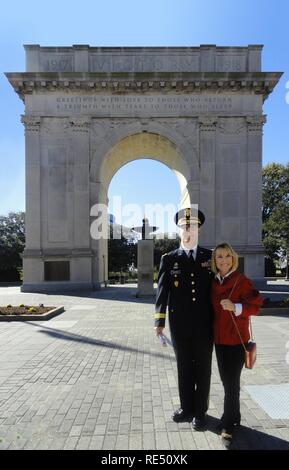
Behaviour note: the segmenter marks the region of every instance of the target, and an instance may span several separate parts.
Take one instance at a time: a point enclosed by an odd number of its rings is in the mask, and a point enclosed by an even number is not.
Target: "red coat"
[[[237,270],[224,279],[223,285],[216,279],[213,280],[211,293],[214,310],[214,340],[216,344],[231,345],[241,344],[241,341],[229,311],[223,309],[220,303],[221,300],[229,298],[230,293],[238,276],[240,276],[230,299],[234,303],[242,303],[242,313],[238,316],[231,312],[234,316],[235,321],[238,327],[244,343],[248,341],[250,337],[249,330],[249,315],[258,315],[262,303],[262,299],[258,291],[254,289],[250,280],[245,275],[241,274]]]

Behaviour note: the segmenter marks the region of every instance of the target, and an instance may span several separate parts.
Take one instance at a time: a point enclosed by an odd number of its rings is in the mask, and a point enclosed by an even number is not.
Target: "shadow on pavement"
[[[285,440],[265,433],[259,430],[250,428],[242,425],[236,429],[234,434],[234,438],[228,449],[224,445],[224,450],[289,450],[289,442]],[[207,420],[207,425],[206,430],[211,432],[215,434],[220,434],[218,427],[220,423],[220,420],[212,416],[208,415]]]
[[[249,428],[245,426],[241,426],[236,432],[235,439],[233,443],[232,450],[236,449],[237,450],[289,450],[289,442],[280,438],[265,433],[256,429]]]
[[[172,360],[175,361],[175,356],[170,354],[155,353],[138,348],[135,348],[116,343],[91,338],[81,335],[72,333],[57,329],[42,325],[32,322],[26,322],[25,325],[29,325],[36,326],[41,329],[39,333],[45,334],[53,338],[77,342],[94,346],[99,346],[108,348],[113,349],[118,349],[123,351],[127,351],[136,353],[140,353],[151,356],[163,358],[170,361]],[[171,349],[172,353],[174,351]]]

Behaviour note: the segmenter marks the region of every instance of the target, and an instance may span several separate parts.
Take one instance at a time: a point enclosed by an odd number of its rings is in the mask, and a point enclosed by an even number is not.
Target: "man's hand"
[[[235,312],[235,304],[229,299],[224,299],[220,301],[220,303],[222,306],[223,310],[227,310],[230,311]]]
[[[155,327],[154,330],[155,328],[155,332],[157,336],[159,336],[163,334],[163,331],[164,327]]]

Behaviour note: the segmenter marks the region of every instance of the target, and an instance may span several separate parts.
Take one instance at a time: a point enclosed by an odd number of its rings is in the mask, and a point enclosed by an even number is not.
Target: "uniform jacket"
[[[223,280],[221,285],[218,279],[214,279],[212,286],[212,301],[214,309],[214,340],[216,344],[231,345],[241,344],[241,340],[235,327],[229,311],[223,309],[220,303],[221,300],[229,298],[230,293],[237,278],[239,278],[230,298],[233,303],[242,303],[242,312],[239,316],[235,316],[233,312],[234,319],[239,329],[244,344],[250,339],[249,326],[249,316],[258,314],[262,303],[262,299],[258,291],[254,289],[250,280],[245,275],[241,274],[237,271],[235,271]]]
[[[165,326],[167,309],[168,307],[170,329],[172,336],[179,337],[189,337],[201,335],[201,337],[212,335],[213,327],[213,312],[211,302],[210,294],[213,277],[210,268],[211,250],[197,246],[196,259],[188,257],[182,249],[178,249],[164,255],[161,260],[158,281],[158,286],[156,300],[155,326]]]

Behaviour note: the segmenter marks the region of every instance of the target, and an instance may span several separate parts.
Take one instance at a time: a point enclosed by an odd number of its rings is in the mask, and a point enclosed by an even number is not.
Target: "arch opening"
[[[118,141],[104,156],[99,169],[98,177],[101,182],[98,186],[98,194],[95,194],[95,199],[98,203],[109,204],[108,195],[110,185],[114,176],[129,163],[141,160],[148,159],[165,165],[174,175],[178,183],[179,189],[179,201],[178,205],[171,205],[171,208],[164,208],[165,212],[170,211],[168,216],[172,219],[175,212],[179,207],[183,207],[190,204],[190,198],[188,190],[188,182],[190,179],[190,169],[187,162],[175,143],[167,138],[155,133],[142,132],[128,136]],[[98,254],[98,261],[95,266],[99,265],[98,272],[94,272],[94,278],[107,281],[108,277],[108,244],[106,239],[97,240],[97,245],[93,242]],[[156,218],[148,221],[152,224],[158,226]],[[141,216],[138,225],[140,225],[144,214],[140,211]],[[168,187],[168,201],[169,199],[169,189]],[[141,182],[141,173],[139,176]],[[130,225],[134,226],[134,222]]]

